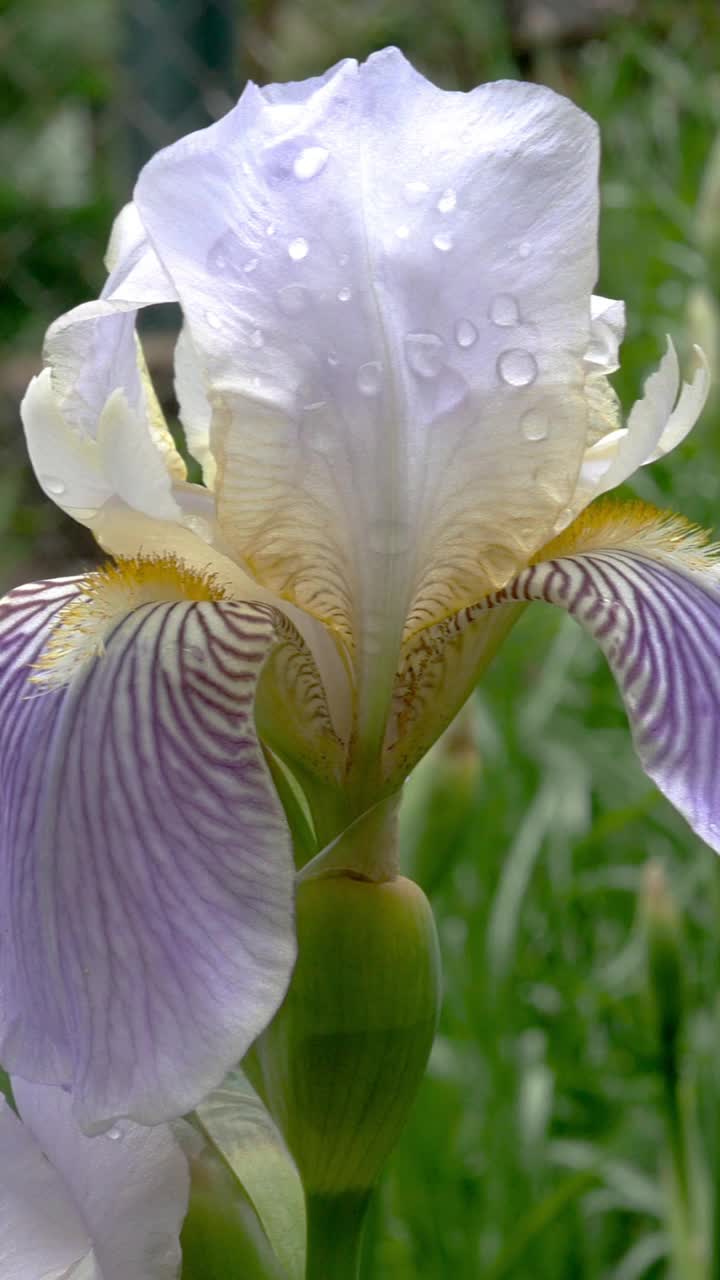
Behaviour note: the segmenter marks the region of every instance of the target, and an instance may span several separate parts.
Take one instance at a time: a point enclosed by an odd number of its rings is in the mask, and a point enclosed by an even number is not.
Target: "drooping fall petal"
[[[47,1160],[31,1134],[4,1099],[0,1097],[0,1272],[5,1280],[63,1280],[90,1252],[92,1245],[87,1228],[69,1190],[58,1173]],[[96,1280],[95,1268],[91,1266],[87,1280]]]
[[[283,995],[293,962],[292,864],[288,829],[256,737],[252,710],[256,683],[276,637],[274,615],[265,607],[209,598],[202,585],[189,600],[161,583],[154,602],[127,604],[126,582],[110,575],[18,588],[0,605],[0,788],[2,795],[0,919],[0,1059],[8,1069],[29,1079],[66,1085],[73,1091],[77,1118],[91,1132],[126,1114],[148,1124],[187,1111],[221,1078],[268,1021]],[[59,615],[51,660],[44,656],[43,685],[28,681]]]
[[[157,1125],[150,1128],[124,1121],[109,1133],[90,1137],[83,1135],[72,1113],[72,1098],[62,1089],[13,1080],[14,1092],[22,1122],[70,1193],[90,1236],[98,1280],[176,1280],[181,1265],[179,1236],[187,1207],[190,1182],[187,1162],[168,1125]]]
[[[600,644],[618,683],[642,767],[703,839],[720,852],[720,562],[704,536],[680,518],[637,504],[604,503],[568,529],[546,560],[526,569],[513,582],[478,607],[478,612],[507,603],[540,599],[566,609]]]

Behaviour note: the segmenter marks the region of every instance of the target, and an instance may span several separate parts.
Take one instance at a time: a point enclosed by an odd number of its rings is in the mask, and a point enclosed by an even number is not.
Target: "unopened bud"
[[[308,1197],[337,1197],[367,1192],[372,1187],[401,1132],[424,1071],[435,1033],[440,997],[440,964],[435,925],[427,898],[414,883],[400,876],[378,883],[348,874],[330,872],[299,884],[297,900],[298,961],[285,1002],[255,1049],[260,1086],[293,1154]]]

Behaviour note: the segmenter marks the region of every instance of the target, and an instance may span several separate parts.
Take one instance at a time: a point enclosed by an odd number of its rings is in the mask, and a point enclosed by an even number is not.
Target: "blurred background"
[[[417,1107],[373,1211],[364,1280],[521,1280],[720,1280],[720,866],[639,772],[614,685],[599,653],[570,621],[535,605],[512,632],[486,684],[408,786],[404,833],[406,865],[433,898],[447,970],[441,1031]],[[698,340],[720,369],[720,6],[716,0],[308,0],[0,0],[0,587],[93,562],[92,540],[41,496],[25,461],[17,403],[39,362],[43,331],[56,315],[99,291],[111,217],[129,196],[137,168],[156,148],[226,112],[248,77],[263,81],[299,78],[393,42],[442,86],[466,89],[485,79],[510,76],[544,81],[597,117],[604,139],[600,292],[627,300],[629,325],[616,389],[629,404],[672,333],[684,354]],[[634,479],[634,493],[712,527],[720,526],[720,409],[716,397],[683,447]],[[174,414],[170,335],[159,320],[145,332],[150,364],[168,414]]]

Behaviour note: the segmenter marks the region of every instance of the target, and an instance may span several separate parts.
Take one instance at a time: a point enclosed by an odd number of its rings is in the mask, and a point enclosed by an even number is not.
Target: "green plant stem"
[[[370,1191],[359,1191],[333,1196],[309,1194],[307,1198],[307,1249],[306,1280],[358,1280],[365,1218],[370,1199]]]

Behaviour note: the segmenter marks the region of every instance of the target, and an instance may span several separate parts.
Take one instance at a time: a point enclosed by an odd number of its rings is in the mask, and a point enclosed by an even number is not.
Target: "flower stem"
[[[307,1199],[307,1249],[306,1280],[358,1280],[364,1224],[371,1193],[367,1190],[333,1195],[310,1194]]]

